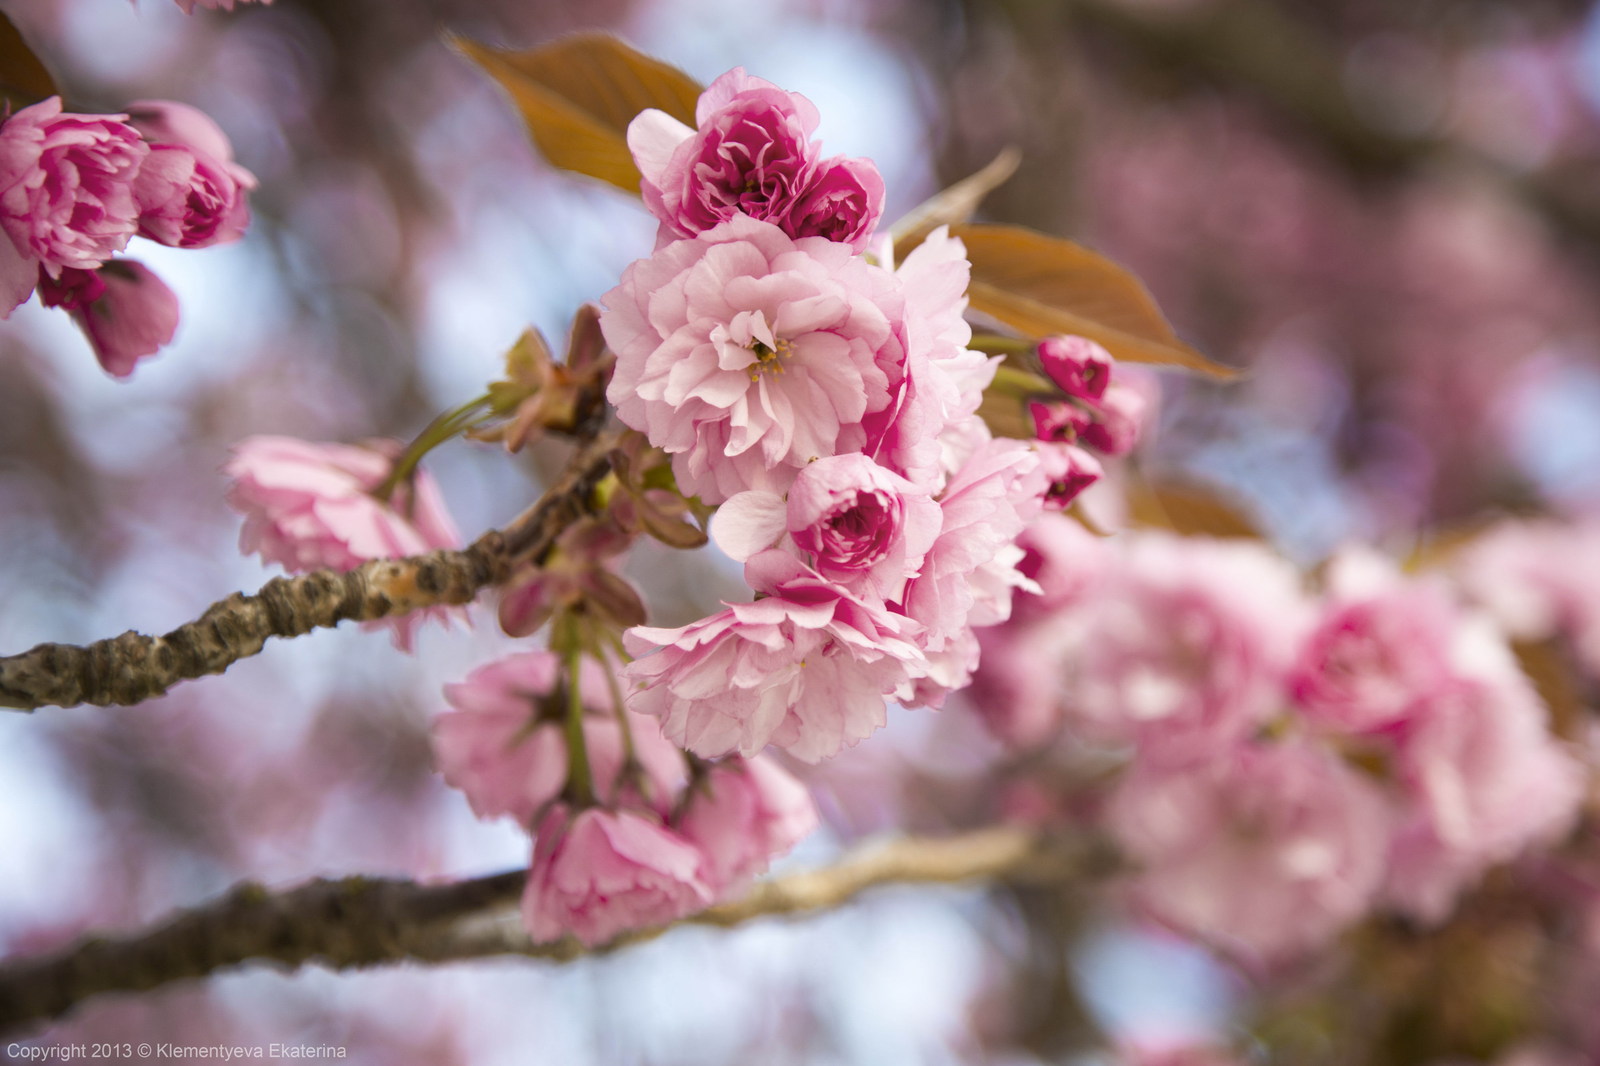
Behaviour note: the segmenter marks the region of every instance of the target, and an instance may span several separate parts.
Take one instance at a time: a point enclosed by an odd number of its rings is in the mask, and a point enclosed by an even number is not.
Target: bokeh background
[[[560,338],[570,315],[652,247],[654,222],[612,189],[557,173],[538,160],[498,89],[445,44],[447,32],[505,45],[533,45],[574,29],[608,28],[706,82],[735,64],[813,99],[827,151],[873,157],[888,181],[891,217],[1015,144],[1024,162],[984,215],[1084,241],[1139,273],[1187,341],[1248,373],[1227,387],[1164,375],[1161,426],[1137,462],[1149,477],[1200,479],[1239,499],[1289,555],[1309,566],[1349,539],[1404,553],[1504,512],[1579,514],[1600,503],[1600,11],[1579,0],[597,0],[290,0],[186,17],[168,0],[0,0],[49,63],[76,109],[116,111],[135,98],[178,98],[213,114],[261,182],[245,242],[200,252],[131,248],[178,292],[184,315],[176,343],[122,383],[105,377],[66,317],[29,304],[0,327],[0,650],[174,627],[234,588],[255,589],[271,574],[239,553],[219,470],[233,441],[256,432],[335,440],[414,435],[434,413],[477,395],[527,324]],[[1240,979],[1092,897],[911,889],[883,891],[835,915],[726,933],[684,930],[618,957],[563,965],[506,961],[358,974],[243,972],[139,997],[97,1000],[32,1042],[333,1043],[368,1063],[1026,1063],[1063,1061],[1108,1034],[1147,1037],[1226,1032]],[[432,770],[426,730],[444,684],[511,646],[484,611],[471,631],[425,631],[414,658],[353,627],[294,641],[139,708],[0,715],[0,952],[44,952],[89,931],[135,928],[249,878],[279,884],[358,871],[443,879],[522,865],[527,841],[512,828],[479,824]],[[958,709],[892,715],[890,729],[811,775],[830,824],[791,863],[818,863],[861,835],[982,824],[1001,804],[989,744]],[[521,511],[556,455],[513,461],[490,446],[455,444],[429,460],[468,535]],[[739,588],[726,570],[662,564],[646,545],[632,564],[675,623]]]

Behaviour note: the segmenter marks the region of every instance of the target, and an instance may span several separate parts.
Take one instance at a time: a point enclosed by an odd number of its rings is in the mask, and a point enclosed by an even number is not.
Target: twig
[[[552,943],[532,944],[509,910],[522,890],[526,875],[521,870],[443,886],[358,877],[315,881],[283,893],[271,893],[256,884],[241,884],[218,900],[186,912],[152,930],[118,938],[89,938],[55,955],[0,964],[0,1029],[58,1016],[101,993],[143,991],[252,962],[290,971],[308,963],[338,970],[414,961],[436,963],[511,954],[564,962],[653,939],[679,923],[731,927],[763,916],[788,915],[834,908],[877,885],[994,880],[1054,885],[1107,867],[1106,857],[1092,844],[1070,849],[1019,827],[997,827],[940,839],[907,838],[851,855],[834,866],[763,882],[743,898],[669,925],[626,934],[592,952],[571,938]]]
[[[467,548],[398,559],[372,561],[348,572],[325,570],[269,581],[254,595],[236,593],[208,608],[199,618],[157,638],[132,631],[85,646],[46,643],[0,660],[0,707],[29,711],[47,705],[130,705],[163,693],[178,682],[224,671],[233,662],[259,653],[269,637],[294,637],[347,620],[372,620],[436,605],[469,603],[483,588],[504,582],[519,557],[542,558],[561,531],[581,514],[595,486],[606,475],[619,436],[609,433],[582,449],[560,478],[535,505],[502,530],[488,532]]]

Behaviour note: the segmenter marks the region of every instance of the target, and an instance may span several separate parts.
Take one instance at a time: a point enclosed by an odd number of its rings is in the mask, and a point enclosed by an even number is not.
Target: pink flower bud
[[[1036,436],[1039,440],[1071,444],[1076,442],[1093,421],[1092,416],[1082,408],[1073,403],[1065,401],[1054,401],[1050,402],[1030,401],[1029,410],[1035,424]]]
[[[117,259],[92,272],[63,267],[58,279],[41,270],[38,289],[44,306],[65,308],[90,342],[102,367],[116,377],[127,377],[139,362],[173,339],[179,318],[178,300],[168,287],[153,273],[136,260]]]
[[[685,840],[645,816],[631,812],[588,809],[573,815],[560,807],[549,814],[540,825],[522,905],[523,922],[534,941],[554,941],[569,932],[588,947],[603,944],[624,931],[669,922],[711,904],[714,895],[700,877],[701,852]]]
[[[1111,378],[1114,359],[1102,346],[1084,337],[1067,335],[1046,337],[1038,343],[1038,354],[1045,372],[1069,397],[1096,401],[1104,395]]]
[[[191,248],[230,242],[239,238],[250,220],[245,193],[257,184],[252,173],[232,161],[232,146],[219,127],[205,114],[190,106],[168,101],[139,101],[129,106],[130,123],[152,147],[140,170],[134,186],[139,206],[139,234],[169,246]]]

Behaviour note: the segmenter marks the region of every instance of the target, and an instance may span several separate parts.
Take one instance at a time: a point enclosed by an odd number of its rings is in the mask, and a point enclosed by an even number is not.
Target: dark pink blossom
[[[152,148],[139,170],[134,189],[139,206],[139,234],[169,246],[191,248],[231,242],[241,236],[249,221],[246,193],[256,185],[254,175],[233,161],[232,147],[223,131],[203,112],[180,103],[156,100],[135,102],[129,106],[129,122]]]
[[[1072,444],[1042,441],[1035,445],[1040,457],[1040,472],[1049,481],[1043,497],[1044,506],[1053,510],[1062,510],[1068,507],[1082,492],[1101,479],[1104,470],[1092,454]]]
[[[818,238],[791,239],[775,226],[740,216],[694,239],[670,244],[626,269],[621,285],[607,293],[600,325],[618,361],[607,395],[623,421],[670,455],[680,489],[715,504],[746,488],[783,493],[800,469],[813,459],[862,450],[868,440],[864,419],[889,407],[901,390],[905,366],[904,301],[894,275],[850,254],[850,248]]]
[[[133,190],[134,179],[150,150],[120,115],[88,115],[63,113],[59,96],[50,98],[17,111],[0,123],[0,228],[9,240],[0,240],[0,307],[6,315],[31,294],[40,269],[54,279],[66,268],[94,270],[123,248],[136,231],[139,209]]]
[[[645,204],[661,222],[660,244],[676,237],[693,237],[740,215],[774,224],[792,237],[820,236],[862,249],[882,211],[884,192],[883,181],[870,161],[838,157],[822,162],[811,136],[819,121],[816,109],[807,99],[735,68],[714,81],[698,100],[695,130],[654,108],[642,112],[628,127],[628,144],[642,175],[641,190]]]
[[[119,258],[93,271],[63,268],[56,279],[41,269],[37,285],[44,306],[65,308],[91,344],[99,362],[108,373],[121,378],[130,375],[140,360],[153,354],[172,340],[180,317],[176,295],[152,272],[137,261]]]
[[[715,896],[700,876],[701,851],[645,814],[591,808],[572,814],[559,806],[544,818],[539,827],[521,910],[524,925],[535,942],[553,941],[569,933],[589,947],[605,943],[624,931],[668,922],[709,905]]]

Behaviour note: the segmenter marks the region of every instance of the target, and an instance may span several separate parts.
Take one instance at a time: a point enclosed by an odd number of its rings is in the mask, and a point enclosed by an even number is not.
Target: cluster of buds
[[[1044,371],[1065,396],[1030,401],[1029,408],[1050,482],[1045,505],[1060,510],[1103,476],[1102,464],[1089,449],[1114,458],[1128,454],[1138,442],[1147,403],[1140,393],[1124,384],[1112,382],[1114,359],[1102,346],[1079,336],[1051,336],[1038,343],[1037,356]]]

